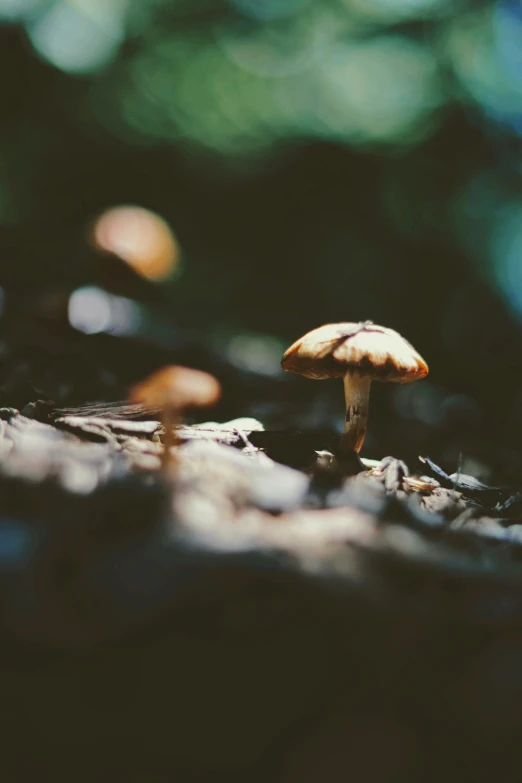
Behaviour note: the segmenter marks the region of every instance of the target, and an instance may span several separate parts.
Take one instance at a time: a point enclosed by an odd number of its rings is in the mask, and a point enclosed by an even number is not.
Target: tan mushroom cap
[[[211,375],[201,371],[179,366],[167,366],[155,372],[143,381],[132,388],[129,397],[131,402],[142,404],[147,407],[156,408],[168,408],[181,410],[191,407],[203,407],[212,405],[217,402],[221,395],[221,388],[219,382]]]
[[[408,383],[425,377],[429,371],[426,362],[404,338],[394,330],[368,322],[328,324],[315,329],[302,337],[289,347],[283,357],[281,364],[284,369],[312,379],[343,378],[350,371],[377,381],[401,383]]]

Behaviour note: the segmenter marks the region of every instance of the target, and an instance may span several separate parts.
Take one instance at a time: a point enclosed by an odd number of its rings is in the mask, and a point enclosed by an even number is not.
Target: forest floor
[[[162,423],[136,407],[112,404],[65,410],[37,402],[23,410],[0,408],[0,574],[5,712],[14,749],[29,732],[44,767],[58,776],[74,764],[74,780],[92,780],[102,754],[109,753],[107,774],[132,780],[217,780],[221,773],[230,780],[491,781],[518,765],[513,742],[522,729],[522,495],[460,474],[448,476],[424,454],[414,466],[395,458],[338,463],[334,443],[314,432],[268,432],[253,418],[177,428],[178,443],[165,459]],[[90,758],[79,770],[78,750]]]

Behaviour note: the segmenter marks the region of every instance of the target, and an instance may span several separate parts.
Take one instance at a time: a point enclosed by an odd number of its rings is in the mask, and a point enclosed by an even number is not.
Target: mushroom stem
[[[354,372],[348,372],[344,377],[344,384],[346,408],[345,427],[340,446],[340,453],[359,452],[363,444],[367,428],[370,384],[371,380],[368,376],[364,376]]]
[[[179,423],[179,417],[173,409],[166,407],[163,412],[162,421],[164,428],[164,450],[162,456],[162,464],[164,469],[168,468],[169,464],[176,461],[173,457],[171,449],[179,443],[179,438],[177,434],[176,429]]]

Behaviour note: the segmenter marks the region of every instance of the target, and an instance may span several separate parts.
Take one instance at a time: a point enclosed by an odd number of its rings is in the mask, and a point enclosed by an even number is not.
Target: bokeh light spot
[[[114,59],[124,36],[126,0],[113,0],[109,3],[103,3],[99,0],[88,2],[88,0],[69,0],[55,3],[42,15],[27,26],[28,35],[37,52],[46,60],[56,67],[64,71],[77,74],[88,73],[101,69]]]
[[[522,26],[515,16],[511,20],[506,17],[506,8],[497,3],[484,8],[458,16],[443,36],[442,48],[450,61],[457,77],[468,96],[480,106],[485,115],[493,121],[502,124],[518,133],[522,133],[522,83],[518,74],[520,59],[518,51],[514,54],[520,38],[517,32]],[[499,8],[504,12],[501,16]]]
[[[45,0],[0,0],[0,19],[9,22],[18,22],[24,19],[46,4]]]
[[[21,523],[19,519],[13,520],[5,518],[0,521],[0,566],[9,566],[18,565],[25,560],[30,553],[34,545],[32,532],[30,531],[29,527]]]
[[[299,73],[310,67],[328,48],[332,42],[335,31],[324,19],[308,16],[296,24],[269,24],[252,29],[249,25],[224,26],[217,31],[217,43],[234,65],[250,73],[266,77],[279,77]]]
[[[353,142],[391,141],[395,142],[410,141],[420,132],[423,136],[422,126],[443,100],[435,59],[426,47],[406,37],[389,35],[337,46],[322,63],[319,75],[321,85],[317,95],[316,111],[328,135],[344,138]]]
[[[115,335],[130,335],[138,332],[142,322],[140,306],[128,298],[112,295],[95,286],[85,286],[74,291],[69,300],[68,309],[68,318],[72,327],[86,334],[108,333]]]
[[[398,413],[405,418],[419,421],[432,426],[439,426],[442,422],[444,417],[443,408],[447,395],[444,389],[439,386],[428,381],[422,383],[396,387],[394,398],[394,406]]]
[[[232,363],[240,368],[261,374],[270,375],[281,375],[281,357],[285,349],[284,344],[276,338],[268,335],[254,335],[242,334],[234,337],[230,340],[227,350],[227,356]]]

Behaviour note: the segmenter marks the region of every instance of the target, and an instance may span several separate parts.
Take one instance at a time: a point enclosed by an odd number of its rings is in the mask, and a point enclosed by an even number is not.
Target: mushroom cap
[[[408,383],[425,377],[429,371],[426,362],[404,338],[394,330],[367,322],[357,323],[341,323],[324,325],[306,334],[287,349],[281,362],[283,369],[314,379],[340,378],[351,372],[379,381],[387,382]]]
[[[221,395],[221,388],[219,382],[211,375],[201,371],[179,366],[167,366],[154,373],[132,388],[129,397],[131,402],[142,404],[147,407],[156,408],[167,408],[180,410],[190,407],[203,407],[215,404]]]

